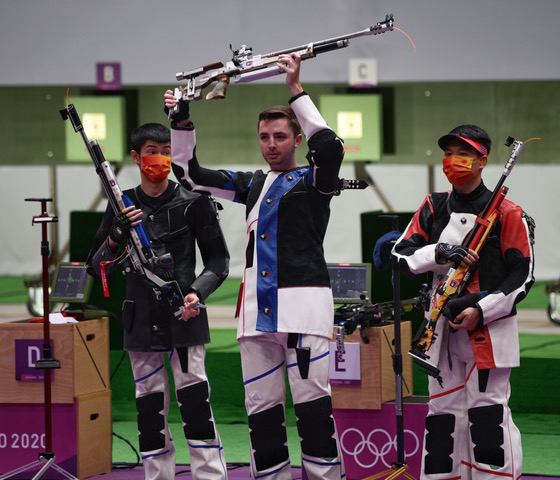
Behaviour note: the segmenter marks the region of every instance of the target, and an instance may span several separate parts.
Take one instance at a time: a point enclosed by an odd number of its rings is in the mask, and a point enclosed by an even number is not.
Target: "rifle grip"
[[[221,75],[217,77],[217,81],[216,85],[213,90],[206,95],[206,100],[219,99],[224,99],[226,96],[228,86],[230,82],[230,77],[226,75]]]

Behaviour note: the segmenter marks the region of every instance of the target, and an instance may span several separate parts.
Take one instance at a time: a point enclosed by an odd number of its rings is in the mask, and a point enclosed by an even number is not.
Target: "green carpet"
[[[27,303],[28,295],[27,290],[24,285],[24,280],[33,278],[30,276],[0,276],[0,304],[23,304]],[[39,279],[39,275],[35,278]]]
[[[227,463],[249,463],[249,436],[247,424],[219,424],[218,429],[224,448]],[[170,428],[177,452],[177,463],[189,464],[189,454],[181,423],[170,423]],[[125,441],[113,436],[113,462],[121,462],[132,463],[136,462],[136,455]],[[119,422],[113,422],[113,431],[131,442],[134,447],[138,450],[138,439],[137,426],[135,421]],[[301,466],[301,454],[296,426],[287,426],[288,446],[292,465]]]
[[[517,413],[513,413],[513,418],[522,435],[523,457],[523,472],[527,474],[532,473],[536,473],[546,475],[560,475],[560,457],[558,453],[560,450],[560,414]]]

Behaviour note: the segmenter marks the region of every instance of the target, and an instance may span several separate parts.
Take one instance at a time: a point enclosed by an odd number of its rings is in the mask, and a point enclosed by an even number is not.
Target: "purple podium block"
[[[397,459],[395,403],[382,403],[382,410],[334,409],[333,413],[335,420],[346,469],[347,478],[351,480],[364,478],[389,469]],[[429,409],[427,403],[403,403],[405,461],[408,467],[408,473],[417,479],[420,475],[425,419]]]
[[[0,404],[0,474],[8,472],[38,460],[38,454],[46,451],[45,434],[44,405],[40,404]],[[52,409],[53,427],[53,447],[56,457],[55,463],[62,468],[73,475],[77,476],[76,413],[76,406],[72,404],[54,404]],[[39,468],[34,469],[10,478],[19,479],[27,479],[32,478]],[[57,479],[64,478],[53,469],[49,469],[42,479]]]

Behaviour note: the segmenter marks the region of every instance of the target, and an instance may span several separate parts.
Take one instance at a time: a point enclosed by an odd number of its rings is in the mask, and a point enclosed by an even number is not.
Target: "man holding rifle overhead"
[[[238,304],[238,327],[251,447],[251,478],[291,479],[285,422],[285,373],[287,368],[301,442],[302,462],[310,479],[340,479],[344,472],[332,410],[331,393],[328,381],[329,347],[333,324],[333,304],[329,278],[322,245],[329,218],[329,204],[336,188],[343,152],[342,142],[325,122],[310,98],[303,90],[299,77],[301,60],[298,54],[279,55],[278,66],[287,73],[286,84],[291,94],[290,107],[277,106],[261,112],[257,126],[261,151],[270,171],[240,172],[211,170],[200,166],[195,155],[196,139],[193,125],[189,118],[187,102],[179,101],[179,112],[172,117],[172,150],[174,174],[187,189],[209,191],[213,195],[246,205],[247,233],[246,266]],[[306,136],[310,150],[307,156],[309,165],[297,167],[295,152],[302,140],[301,129]],[[166,108],[175,108],[176,98],[168,90],[165,95]]]
[[[534,281],[533,264],[534,222],[520,207],[505,198],[499,208],[499,219],[479,253],[462,245],[493,193],[482,182],[481,175],[491,149],[491,139],[481,127],[463,124],[440,138],[438,144],[444,152],[443,170],[453,187],[451,192],[433,193],[427,196],[393,249],[401,268],[414,274],[427,273],[432,286],[437,286],[453,265],[477,265],[464,295],[449,300],[438,323],[439,358],[432,359],[440,371],[443,389],[434,377],[429,377],[430,400],[425,435],[421,478],[520,478],[522,465],[521,436],[513,421],[508,404],[510,393],[510,368],[520,366],[516,305],[526,296]]]
[[[173,279],[177,281],[185,297],[182,318],[176,318],[167,302],[157,298],[141,276],[132,271],[127,275],[126,298],[123,303],[124,348],[129,354],[136,387],[139,441],[146,480],[169,480],[175,478],[175,447],[169,430],[167,417],[170,401],[169,383],[164,358],[167,351],[174,379],[176,394],[190,455],[190,462],[193,478],[223,480],[227,478],[225,458],[209,401],[210,389],[205,370],[205,344],[210,342],[207,314],[201,303],[221,284],[228,274],[229,255],[218,220],[215,205],[207,195],[188,191],[168,178],[171,168],[170,130],[161,124],[149,123],[136,128],[131,135],[131,157],[140,169],[141,185],[124,193],[135,203],[116,216],[109,204],[95,238],[87,262],[89,273],[98,278],[113,271],[119,245],[127,240],[129,230],[142,222],[156,255],[171,254],[173,261]],[[199,249],[205,266],[200,275],[195,276],[195,242]]]

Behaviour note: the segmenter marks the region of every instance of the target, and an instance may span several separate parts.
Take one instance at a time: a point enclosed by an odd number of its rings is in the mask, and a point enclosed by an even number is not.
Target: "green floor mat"
[[[249,463],[249,432],[246,424],[219,424],[218,429],[224,448],[227,463]],[[170,430],[176,447],[178,464],[189,464],[188,450],[181,423],[170,423]],[[115,436],[113,442],[113,462],[135,463],[137,457],[129,445]],[[113,432],[127,439],[138,451],[138,439],[137,426],[135,421],[120,422],[113,422]],[[292,465],[301,466],[301,455],[296,426],[287,426],[288,446]]]
[[[525,358],[544,358],[560,360],[560,328],[557,335],[532,334],[525,333],[520,334],[520,351],[522,359]]]
[[[0,276],[0,304],[23,304],[27,303],[28,293],[24,285],[24,280],[32,277],[14,276]],[[36,279],[40,279],[40,275],[37,275]]]
[[[535,413],[513,413],[513,419],[518,428],[525,434],[548,435],[557,435],[560,439],[560,414],[546,414],[546,415]]]
[[[236,338],[237,333],[236,329],[211,329],[210,333],[211,337],[211,343],[206,346],[206,352],[239,352],[239,343]]]
[[[558,452],[560,452],[560,435],[525,434],[522,430],[523,462],[522,472],[526,474],[556,475],[560,475],[560,457]]]

